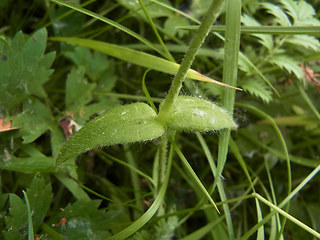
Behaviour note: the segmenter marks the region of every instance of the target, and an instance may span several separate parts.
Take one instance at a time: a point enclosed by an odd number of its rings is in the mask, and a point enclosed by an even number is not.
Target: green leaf
[[[65,53],[65,56],[72,60],[77,66],[81,66],[85,67],[87,76],[93,81],[97,83],[100,90],[108,91],[112,90],[116,82],[117,78],[115,74],[115,70],[114,61],[110,59],[104,54],[98,51],[94,51],[91,53],[89,49],[85,47],[79,46],[75,47],[74,51]]]
[[[203,16],[206,12],[209,7],[211,2],[206,0],[194,0],[191,5],[190,8],[190,15],[196,18],[199,18]]]
[[[80,116],[83,114],[83,110],[84,106],[92,100],[92,91],[95,87],[95,84],[89,84],[84,77],[85,73],[85,68],[81,66],[77,68],[73,68],[71,72],[68,76],[66,84],[66,99],[65,97],[66,110]]]
[[[282,26],[290,26],[292,25],[288,17],[282,9],[278,6],[271,3],[270,3],[265,2],[261,4],[263,8],[267,9],[267,12],[275,16],[275,22],[281,25]]]
[[[173,108],[171,114],[167,120],[167,126],[172,129],[180,131],[209,131],[218,130],[226,128],[230,128],[235,129],[237,126],[230,116],[229,116],[225,110],[210,102],[199,98],[183,96],[179,96],[176,101]]]
[[[286,69],[290,74],[294,74],[297,78],[301,80],[304,79],[304,75],[302,71],[302,70],[298,64],[298,62],[291,58],[286,55],[276,55],[278,56],[274,56],[271,60],[270,58],[269,62],[278,66],[282,69]]]
[[[23,104],[23,112],[16,116],[8,118],[14,122],[12,126],[21,128],[19,131],[22,137],[23,137],[24,143],[28,143],[32,142],[48,130],[53,124],[53,118],[50,109],[40,101],[34,98],[30,98]]]
[[[0,159],[0,169],[5,169],[7,170],[20,172],[27,173],[51,172],[55,172],[55,161],[53,158],[49,157],[46,156],[30,145],[25,145],[20,149],[28,155],[28,157],[21,157],[9,156],[5,158]]]
[[[295,45],[299,47],[303,47],[302,51],[304,51],[306,49],[310,49],[316,52],[320,50],[320,43],[318,39],[316,37],[307,35],[292,35],[294,36],[290,36],[284,40],[288,43],[294,44]]]
[[[41,84],[45,83],[52,72],[49,68],[54,60],[55,54],[54,52],[44,55],[47,38],[47,33],[46,29],[41,29],[36,32],[25,42],[23,32],[18,32],[12,40],[7,40],[6,42],[0,41],[0,86],[1,90],[0,101],[0,113],[10,113],[32,94],[41,97],[46,96]]]
[[[49,209],[53,196],[52,190],[51,188],[51,184],[46,182],[44,179],[38,176],[35,176],[29,187],[26,192],[30,203],[31,213],[32,211],[33,228],[35,233],[38,231]]]
[[[291,16],[293,20],[294,25],[301,26],[319,25],[320,23],[319,19],[316,18],[316,12],[312,5],[308,3],[305,1],[282,0],[280,0],[280,2],[287,11],[287,14]]]
[[[104,146],[152,140],[161,136],[164,132],[164,128],[160,123],[155,120],[157,115],[151,107],[143,103],[134,103],[134,104],[122,106],[115,108],[98,117],[87,124],[71,137],[62,148],[57,160],[57,164],[60,164],[66,161],[72,161],[80,154],[96,147],[100,146]]]
[[[189,24],[187,20],[186,19],[179,16],[173,15],[173,16],[167,19],[164,24],[164,29],[167,31],[165,32],[173,36],[178,35],[179,38],[182,38],[186,33],[187,35],[188,31],[177,28],[179,26],[189,26]]]
[[[272,92],[268,86],[263,82],[261,80],[255,79],[246,79],[246,81],[242,84],[240,84],[241,86],[244,90],[249,92],[250,94],[255,96],[259,98],[265,102],[265,103],[269,103],[272,99]]]
[[[58,232],[66,239],[73,239],[82,240],[95,239],[100,240],[110,236],[110,234],[107,230],[111,226],[114,219],[112,215],[109,215],[102,210],[98,210],[101,201],[95,200],[79,200],[72,204],[69,204],[64,210],[57,214],[50,220],[51,226],[55,226],[54,230]],[[65,218],[65,223],[58,223]]]
[[[9,206],[10,204],[9,211],[10,215],[5,217],[6,229],[5,233],[3,231],[4,239],[11,240],[16,240],[25,239],[27,235],[28,231],[27,224],[27,209],[25,204],[24,201],[14,194],[10,194],[9,201]]]
[[[271,35],[269,34],[251,34],[251,35],[256,37],[260,39],[259,42],[269,50],[271,50],[273,47],[273,40]],[[255,19],[251,17],[246,14],[243,14],[241,18],[241,22],[246,26],[261,26],[261,24],[255,20]]]
[[[172,16],[173,14],[171,11],[164,7],[156,4],[148,4],[147,9],[148,12],[151,17],[151,18],[155,18]],[[138,1],[126,0],[119,0],[117,1],[125,7],[132,11],[136,11],[136,10],[140,9],[140,10],[135,13],[139,15],[139,16],[145,18],[145,15],[141,9],[139,2]],[[169,6],[171,6],[171,5],[170,1],[166,0],[160,0],[159,2],[163,3]]]
[[[67,15],[67,13],[71,10],[66,7],[59,7],[56,9],[51,9],[50,14],[50,19],[55,22],[52,24],[52,28],[55,36],[70,36],[78,34],[81,30],[83,26],[85,20],[85,16],[82,14],[78,12],[71,12],[73,13]]]

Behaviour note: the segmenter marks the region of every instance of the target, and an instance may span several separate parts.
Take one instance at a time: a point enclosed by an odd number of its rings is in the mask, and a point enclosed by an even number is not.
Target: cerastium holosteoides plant
[[[164,100],[160,105],[158,114],[148,105],[144,103],[135,103],[115,108],[96,118],[85,125],[66,142],[58,155],[57,162],[57,167],[70,166],[75,166],[75,158],[80,154],[96,147],[147,141],[156,139],[160,139],[159,155],[159,178],[156,184],[161,189],[156,193],[157,201],[153,204],[158,207],[153,208],[153,215],[156,209],[160,207],[165,189],[162,184],[169,182],[166,178],[168,157],[167,150],[169,141],[174,143],[175,133],[185,131],[190,132],[201,131],[214,131],[224,129],[235,129],[237,126],[228,113],[223,109],[213,103],[199,98],[186,96],[179,96],[180,89],[195,56],[210,30],[211,26],[217,17],[223,5],[223,0],[219,1],[213,1],[197,32],[194,36],[169,90],[168,94]],[[210,195],[192,170],[192,168],[188,168],[193,175],[197,183],[210,203],[216,206]],[[133,233],[124,230],[126,236]],[[131,225],[128,229],[133,229]]]
[[[0,45],[0,180],[0,239],[52,239],[202,239],[250,239],[254,233],[257,239],[311,239],[309,233],[319,238],[319,207],[316,191],[318,182],[312,180],[319,172],[319,119],[318,83],[320,43],[318,39],[320,22],[312,4],[302,0],[238,1],[227,1],[217,24],[210,26],[210,36],[200,49],[207,27],[215,17],[215,11],[203,18],[212,1],[202,0],[183,1],[179,0],[125,0],[105,1],[101,0],[75,1],[54,0],[50,1],[35,1],[31,8],[27,3],[15,4],[5,0],[0,3],[0,11],[16,13],[9,16],[0,13]],[[230,135],[231,130],[236,127],[231,117],[234,112],[239,128]],[[198,39],[188,44],[198,28]],[[235,96],[235,85],[244,89]],[[204,71],[207,76],[215,76],[218,82],[199,73]],[[223,1],[216,1],[216,14]],[[205,82],[211,82],[230,87],[226,88]],[[214,99],[216,104],[202,99]],[[198,57],[192,62],[196,51]],[[173,81],[169,75],[176,75]]]

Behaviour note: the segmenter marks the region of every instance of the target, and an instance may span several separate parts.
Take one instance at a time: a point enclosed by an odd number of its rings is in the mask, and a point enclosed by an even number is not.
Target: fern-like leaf
[[[262,7],[267,10],[268,13],[273,15],[274,17],[275,15],[275,22],[281,25],[282,26],[290,26],[292,25],[288,17],[282,9],[278,6],[271,3],[267,3],[265,2],[261,4]]]
[[[252,95],[257,97],[259,98],[266,103],[269,103],[272,99],[272,92],[268,86],[262,81],[257,79],[247,79],[246,82],[240,85],[243,89],[244,90]]]
[[[303,80],[304,76],[304,75],[298,63],[298,62],[291,58],[286,55],[277,55],[279,56],[274,56],[273,58],[269,60],[270,63],[276,65],[282,69],[286,69],[290,74],[294,74],[298,79]]]
[[[320,43],[318,39],[316,37],[307,35],[291,35],[293,36],[289,36],[286,40],[286,42],[297,46],[313,50],[314,51],[320,51]]]
[[[286,10],[287,14],[291,16],[293,20],[293,24],[297,26],[302,26],[319,25],[320,21],[315,17],[316,13],[316,12],[312,5],[311,5],[305,1],[282,0],[281,0],[279,2],[282,4],[284,9]]]
[[[259,43],[260,43],[264,46],[269,50],[271,50],[273,47],[273,40],[271,35],[265,34],[251,34],[251,35],[256,37],[259,38]],[[253,18],[245,14],[243,14],[241,18],[242,23],[246,26],[261,26],[261,24]]]

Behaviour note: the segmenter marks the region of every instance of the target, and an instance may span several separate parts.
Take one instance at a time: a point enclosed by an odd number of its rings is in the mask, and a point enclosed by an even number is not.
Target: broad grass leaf
[[[96,50],[122,60],[128,62],[141,66],[155,70],[174,75],[179,70],[180,65],[162,58],[126,47],[121,46],[104,42],[94,40],[68,37],[54,37],[50,40],[56,41],[60,41],[68,43],[87,47],[91,49]],[[191,79],[196,80],[213,83],[227,87],[236,88],[228,85],[205,76],[196,71],[190,68],[187,73],[187,77]]]
[[[82,128],[69,139],[62,148],[57,160],[57,164],[59,165],[67,161],[72,164],[77,156],[82,153],[99,146],[105,146],[152,140],[162,136],[164,132],[164,128],[160,123],[156,121],[156,114],[151,107],[144,103],[136,103],[128,105],[122,106],[113,109],[98,117],[91,121]]]
[[[238,126],[235,123],[225,110],[210,102],[199,98],[183,96],[179,96],[176,101],[170,116],[167,122],[167,126],[172,129],[180,131],[209,131],[218,130],[226,128],[230,128],[234,129]]]
[[[44,55],[45,47],[46,49],[47,33],[46,29],[41,29],[36,32],[26,41],[24,39],[25,37],[22,32],[18,32],[13,39],[8,39],[6,42],[0,41],[0,86],[1,90],[0,99],[0,113],[4,114],[6,113],[10,113],[31,95],[34,95],[44,97],[45,95],[42,84],[46,82],[53,71],[49,69],[55,57],[55,53],[52,52],[48,54]]]

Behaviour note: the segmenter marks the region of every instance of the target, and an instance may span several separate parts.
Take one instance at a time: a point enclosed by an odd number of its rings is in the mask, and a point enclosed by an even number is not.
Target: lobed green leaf
[[[36,32],[26,41],[24,40],[24,36],[22,32],[18,32],[13,39],[8,39],[6,42],[0,41],[0,86],[1,90],[0,99],[0,113],[10,113],[31,95],[34,95],[42,97],[46,95],[41,85],[46,82],[53,71],[49,69],[53,61],[55,56],[54,52],[44,55],[47,38],[47,33],[46,29],[41,29]]]

